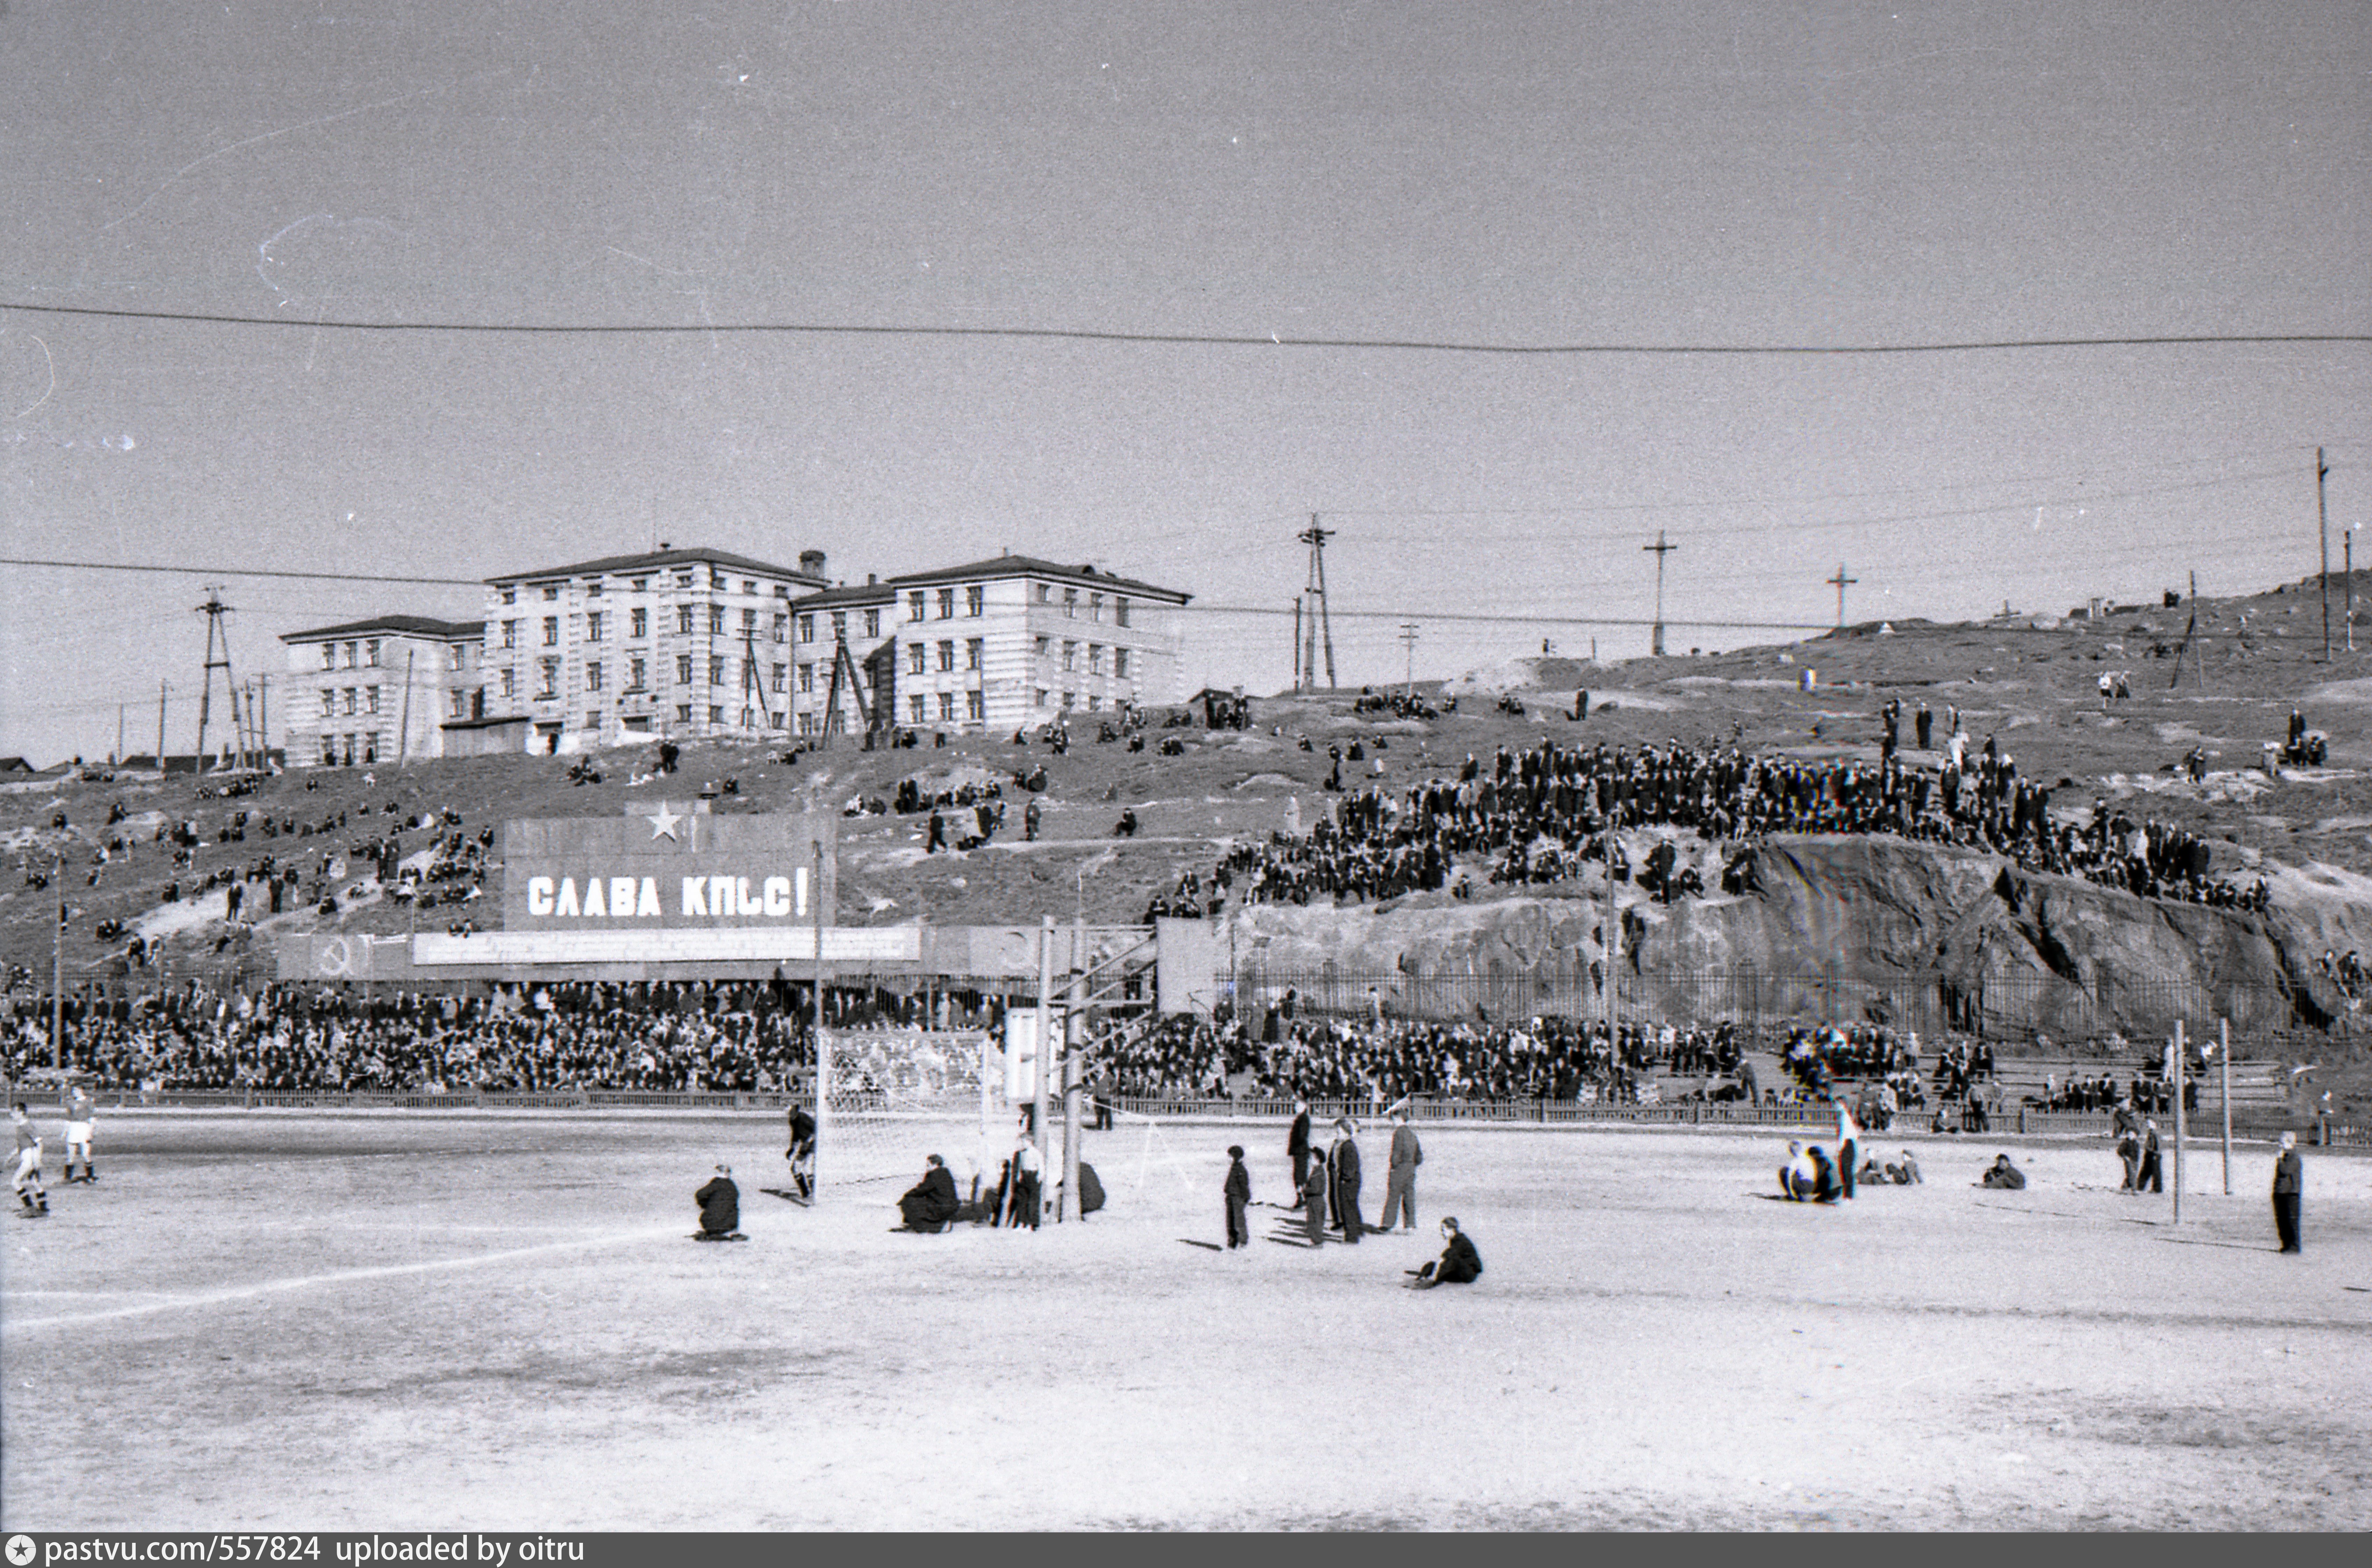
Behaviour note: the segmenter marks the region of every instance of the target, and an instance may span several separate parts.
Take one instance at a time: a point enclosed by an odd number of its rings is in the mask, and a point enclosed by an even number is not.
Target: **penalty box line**
[[[10,1318],[6,1325],[10,1333],[116,1320],[175,1310],[203,1307],[292,1291],[371,1280],[466,1269],[564,1251],[610,1246],[681,1235],[680,1225],[667,1225],[461,1257],[355,1269],[277,1280],[93,1312],[29,1319]]]

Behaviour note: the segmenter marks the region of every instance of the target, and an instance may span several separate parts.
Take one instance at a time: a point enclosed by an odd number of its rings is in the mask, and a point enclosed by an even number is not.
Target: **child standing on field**
[[[1248,1208],[1250,1199],[1250,1184],[1243,1149],[1240,1145],[1232,1145],[1227,1150],[1232,1161],[1224,1186],[1227,1249],[1234,1249],[1249,1245]]]

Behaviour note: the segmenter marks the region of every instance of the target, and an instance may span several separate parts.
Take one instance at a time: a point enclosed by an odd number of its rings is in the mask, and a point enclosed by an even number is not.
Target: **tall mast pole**
[[[2317,447],[2317,470],[2318,523],[2320,555],[2320,589],[2322,629],[2322,658],[2327,663],[2331,655],[2331,632],[2329,619],[2329,575],[2327,514],[2325,500],[2325,482],[2328,471],[2323,447]]]
[[[1665,555],[1680,547],[1666,542],[1664,530],[1659,528],[1656,544],[1642,546],[1643,551],[1654,553],[1657,558],[1656,604],[1651,644],[1652,656],[1661,657],[1665,652],[1664,596]]]

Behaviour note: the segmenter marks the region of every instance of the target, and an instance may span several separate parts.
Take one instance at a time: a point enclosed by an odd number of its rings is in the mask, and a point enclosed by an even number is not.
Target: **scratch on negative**
[[[16,421],[21,421],[44,404],[54,390],[55,383],[54,360],[44,341],[37,334],[29,334],[33,342],[42,349],[48,370],[48,385],[40,398],[31,405],[12,418]]]
[[[104,233],[135,217],[174,184],[209,162],[240,149],[308,129],[312,129],[447,90],[445,85],[436,85],[255,135],[211,151],[175,171],[135,207],[101,226]],[[508,66],[464,79],[475,82],[508,74]]]

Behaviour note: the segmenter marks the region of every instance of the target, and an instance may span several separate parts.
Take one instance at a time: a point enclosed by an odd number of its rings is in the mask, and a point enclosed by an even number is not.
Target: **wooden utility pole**
[[[1077,1201],[1081,1148],[1081,1061],[1087,1008],[1088,983],[1084,916],[1075,918],[1069,996],[1066,1002],[1062,1075],[1064,1125],[1062,1199],[1055,1216],[1058,1222],[1083,1215]]]
[[[63,1072],[64,1019],[63,1015],[63,938],[67,918],[63,880],[63,844],[53,842],[52,884],[58,897],[55,926],[53,932],[52,1013],[52,1068]]]
[[[1659,528],[1657,543],[1642,546],[1643,551],[1654,553],[1657,559],[1657,579],[1654,622],[1652,626],[1651,653],[1653,656],[1663,656],[1665,649],[1664,597],[1665,556],[1680,547],[1667,543],[1664,530]]]
[[[1836,627],[1841,631],[1844,625],[1844,603],[1846,587],[1857,583],[1859,579],[1848,576],[1844,563],[1840,563],[1835,575],[1826,581],[1837,589],[1837,608]]]
[[[1294,600],[1293,664],[1293,690],[1297,692],[1303,690],[1303,671],[1301,659],[1303,611],[1303,599],[1297,595]]]
[[[1031,1132],[1039,1158],[1041,1176],[1045,1168],[1049,1104],[1049,1066],[1052,1055],[1050,1045],[1054,1029],[1052,1005],[1052,957],[1056,928],[1055,918],[1051,914],[1041,917],[1039,1006],[1032,1067],[1032,1098]]]
[[[1305,595],[1310,608],[1305,630],[1306,643],[1302,663],[1307,690],[1315,690],[1319,642],[1322,634],[1325,669],[1329,690],[1338,685],[1331,629],[1331,616],[1323,567],[1323,543],[1336,533],[1320,527],[1320,515],[1312,512],[1310,527],[1296,537],[1309,546],[1309,575]]]
[[[2327,511],[2325,502],[2325,484],[2328,470],[2324,458],[2324,448],[2317,447],[2318,522],[2320,554],[2320,586],[2322,633],[2322,658],[2327,663],[2331,652],[2329,619]]]
[[[2230,1086],[2230,1046],[2228,1019],[2219,1019],[2221,1075],[2222,1155],[2224,1192],[2227,1196],[2231,1194],[2231,1146],[2232,1128]]]
[[[1420,625],[1413,621],[1403,621],[1400,628],[1400,638],[1403,642],[1406,654],[1404,671],[1404,692],[1413,698],[1413,651],[1420,635]]]
[[[812,1206],[821,1202],[824,1152],[830,1115],[828,1071],[830,1055],[825,1042],[823,919],[823,860],[821,841],[811,841],[814,957],[811,1020],[814,1051],[815,1150],[809,1174],[809,1201]]]
[[[157,723],[157,761],[161,778],[166,767],[166,742],[167,683],[160,679]]]
[[[125,704],[119,703],[119,721],[118,733],[115,749],[110,759],[110,764],[120,766],[123,758],[125,717]]]
[[[405,685],[401,711],[399,741],[399,767],[408,766],[408,747],[410,733],[410,712],[412,702],[416,650],[407,649]]]

